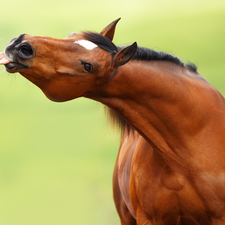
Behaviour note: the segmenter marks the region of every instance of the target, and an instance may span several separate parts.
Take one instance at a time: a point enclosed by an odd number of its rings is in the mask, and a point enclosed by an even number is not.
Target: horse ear
[[[115,28],[118,22],[121,18],[120,18],[116,20],[111,23],[106,27],[102,30],[100,34],[102,34],[102,35],[107,37],[108,38],[112,41],[114,36],[115,30]]]
[[[112,64],[114,68],[116,68],[127,63],[128,62],[133,58],[137,51],[137,44],[135,41],[133,44],[129,46],[124,48],[117,53],[114,57],[113,60],[113,64]]]

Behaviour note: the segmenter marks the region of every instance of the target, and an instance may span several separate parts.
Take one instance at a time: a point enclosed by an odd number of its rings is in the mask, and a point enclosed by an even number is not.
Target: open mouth
[[[3,52],[1,53],[0,54],[0,65],[5,65],[7,71],[9,72],[13,72],[17,71],[21,69],[27,68],[29,67],[18,62],[14,62],[10,60],[4,52]]]
[[[1,52],[0,55],[0,65],[4,65],[10,63],[11,61],[5,56],[4,52]]]

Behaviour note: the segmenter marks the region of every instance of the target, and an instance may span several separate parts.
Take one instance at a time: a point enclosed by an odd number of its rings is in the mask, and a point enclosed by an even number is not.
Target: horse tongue
[[[2,53],[1,51],[0,56],[0,65],[4,65],[10,62],[5,56],[3,51]]]

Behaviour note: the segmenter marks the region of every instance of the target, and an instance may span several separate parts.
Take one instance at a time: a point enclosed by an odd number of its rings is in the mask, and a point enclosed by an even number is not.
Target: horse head
[[[54,101],[67,101],[81,96],[88,97],[92,95],[97,89],[100,90],[100,85],[108,80],[117,71],[120,66],[125,64],[135,55],[137,48],[136,43],[119,51],[117,47],[112,42],[116,25],[119,19],[109,24],[100,34],[88,32],[80,33],[72,33],[67,37],[63,39],[58,39],[49,37],[37,36],[32,36],[27,34],[23,34],[16,38],[13,38],[10,43],[0,55],[0,64],[4,64],[8,73],[13,73],[18,72],[41,89],[48,98]]]

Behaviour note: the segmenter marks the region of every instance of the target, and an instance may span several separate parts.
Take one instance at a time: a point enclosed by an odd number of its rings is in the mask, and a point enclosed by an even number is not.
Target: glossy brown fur
[[[85,35],[73,33],[68,37],[63,39],[25,35],[23,40],[35,50],[35,56],[28,59],[22,59],[17,57],[19,62],[29,68],[20,68],[6,69],[11,73],[17,71],[40,88],[48,98],[54,101],[66,101],[83,96],[101,102],[114,110],[134,128],[130,132],[126,126],[121,139],[121,143],[114,171],[113,182],[114,199],[122,225],[188,225],[207,224],[218,225],[225,224],[225,136],[225,102],[223,96],[200,75],[181,65],[164,60],[144,60],[132,59],[136,53],[137,47],[135,43],[113,54],[97,47],[92,50],[88,50],[74,43],[74,41],[85,39]],[[113,22],[100,33],[112,40],[118,20]],[[83,61],[93,65],[92,72],[85,71]]]

